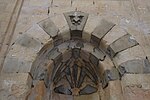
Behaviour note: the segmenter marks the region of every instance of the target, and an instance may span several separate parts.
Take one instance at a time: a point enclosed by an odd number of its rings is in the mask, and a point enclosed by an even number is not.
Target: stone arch
[[[3,69],[2,68],[2,73],[30,73],[26,76],[33,81],[28,81],[29,86],[31,89],[31,85],[36,86],[37,82],[35,81],[42,81],[47,88],[51,87],[49,83],[52,83],[51,74],[53,69],[61,63],[60,60],[64,61],[68,58],[72,56],[74,49],[79,50],[81,58],[85,60],[90,59],[88,60],[94,64],[100,67],[100,76],[99,74],[100,79],[98,82],[102,84],[103,89],[107,88],[109,81],[119,80],[126,73],[145,73],[145,72],[149,73],[149,68],[147,66],[149,62],[147,58],[143,56],[143,59],[137,59],[135,58],[127,60],[123,62],[115,62],[115,57],[120,53],[130,48],[139,46],[139,43],[135,40],[134,36],[129,33],[125,33],[113,40],[113,39],[109,42],[105,43],[105,39],[107,39],[106,35],[112,32],[118,26],[104,19],[101,22],[93,31],[92,33],[88,33],[83,30],[86,24],[88,18],[88,14],[81,12],[70,12],[64,14],[69,26],[69,30],[64,32],[60,32],[59,30],[51,20],[50,18],[45,19],[41,21],[30,29],[18,39],[16,41],[12,46],[6,58]],[[50,59],[47,59],[47,56],[50,52]],[[140,70],[136,69],[140,68]]]

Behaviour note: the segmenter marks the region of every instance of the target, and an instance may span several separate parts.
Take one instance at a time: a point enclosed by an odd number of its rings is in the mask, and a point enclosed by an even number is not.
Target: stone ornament
[[[86,13],[84,13],[80,11],[74,11],[70,12],[64,13],[64,15],[68,23],[69,27],[71,31],[76,30],[83,31],[85,25],[88,17],[88,14]]]

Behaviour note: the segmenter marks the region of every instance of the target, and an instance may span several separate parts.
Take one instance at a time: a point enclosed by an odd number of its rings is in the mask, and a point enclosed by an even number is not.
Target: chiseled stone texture
[[[150,81],[150,74],[125,74],[127,75],[123,76],[121,83],[122,83],[122,88],[124,96],[124,100],[149,100],[150,96],[150,83],[149,85]]]
[[[44,82],[45,81],[38,81],[35,85],[31,90],[28,96],[27,95],[27,100],[48,100],[47,93],[46,92],[46,88]]]
[[[120,64],[129,60],[145,58],[147,55],[150,56],[150,35],[149,37],[150,29],[150,9],[150,0],[88,0],[45,0],[43,3],[43,0],[24,0],[24,4],[23,4],[19,18],[16,26],[13,38],[12,45],[16,40],[17,38],[23,35],[26,36],[30,35],[32,37],[28,39],[28,41],[21,39],[19,44],[14,44],[14,50],[10,47],[9,53],[7,55],[4,66],[5,71],[12,72],[26,72],[30,72],[32,63],[35,59],[37,55],[36,55],[43,45],[45,45],[49,41],[53,41],[49,37],[49,35],[44,32],[36,23],[46,18],[50,17],[55,24],[63,34],[62,36],[65,40],[70,39],[69,28],[65,19],[63,15],[64,12],[74,11],[76,10],[88,13],[90,18],[87,21],[83,35],[83,39],[89,42],[91,38],[91,34],[99,23],[101,19],[105,19],[109,22],[116,24],[116,26],[109,32],[105,36],[100,44],[104,44],[104,49],[114,41],[122,36],[127,33],[132,34],[140,45],[128,49],[118,53],[113,60],[116,67],[120,65]],[[126,100],[139,100],[137,99],[144,100],[149,100],[149,82],[149,74],[140,74],[138,75],[128,75],[123,77],[122,82],[124,96],[126,97]],[[0,96],[3,100],[19,100],[23,99],[17,97],[23,96],[27,93],[26,86],[22,85],[18,85],[18,82],[25,84],[27,79],[30,84],[31,81],[26,77],[31,77],[24,73],[12,73],[8,75],[9,78],[7,79],[5,75],[0,76],[4,79],[1,80],[2,83],[6,82],[5,80],[15,80],[12,82],[17,82],[17,84],[11,85],[7,83],[3,84],[0,83],[2,86],[2,88],[8,88],[1,91]],[[0,48],[3,40],[5,36],[5,32],[10,21],[12,12],[17,0],[0,0]],[[107,97],[101,100],[121,100],[121,95],[119,82],[115,83],[111,82],[106,90],[106,94],[103,94]],[[99,94],[95,94],[88,96],[84,96],[75,98],[76,99],[90,99],[99,100],[100,98]],[[102,66],[106,66],[106,69],[111,69],[114,65],[111,63],[105,64],[109,61],[108,59],[101,63]],[[62,95],[60,95],[54,100],[65,100],[69,99],[72,100],[73,98]],[[84,46],[83,50],[91,52],[93,51],[93,46],[85,45]],[[7,43],[3,47],[3,52],[9,47]],[[44,91],[39,87],[43,87],[43,83],[41,83],[37,90],[41,90]],[[39,93],[41,97],[44,93]],[[7,42],[11,40],[6,38]],[[0,54],[0,60],[2,59]],[[27,62],[25,61],[29,61],[29,65]],[[83,57],[85,56],[81,53]],[[32,42],[29,40],[33,40]],[[9,79],[11,75],[11,79]]]
[[[9,74],[2,74],[0,78],[0,100],[25,100],[30,90],[32,82],[32,80],[31,76],[27,73],[13,73]]]

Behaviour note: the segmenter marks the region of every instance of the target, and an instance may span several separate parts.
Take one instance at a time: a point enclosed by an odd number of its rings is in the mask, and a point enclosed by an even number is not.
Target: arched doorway
[[[92,33],[89,33],[84,30],[84,27],[88,18],[88,14],[78,11],[75,11],[64,14],[68,24],[69,30],[61,32],[60,33],[58,29],[50,19],[50,18],[45,19],[37,24],[44,30],[50,38],[46,43],[42,43],[37,42],[42,40],[44,36],[39,37],[35,34],[41,34],[39,29],[34,35],[31,31],[36,30],[36,28],[29,31],[29,34],[24,34],[21,39],[17,40],[14,46],[18,46],[19,50],[22,49],[25,51],[31,50],[35,54],[35,58],[29,64],[25,62],[21,62],[18,69],[13,69],[13,71],[18,73],[23,72],[29,73],[32,79],[31,83],[32,85],[31,90],[27,97],[27,98],[32,100],[40,98],[44,100],[50,99],[51,100],[73,100],[71,99],[78,100],[82,99],[97,100],[101,99],[104,100],[108,100],[111,96],[112,90],[117,90],[117,93],[113,94],[117,100],[122,100],[122,93],[120,81],[121,77],[124,73],[132,71],[127,68],[122,64],[118,66],[113,62],[113,59],[118,53],[127,49],[138,45],[137,41],[133,37],[133,36],[128,33],[122,36],[114,41],[108,45],[102,40],[108,32],[110,32],[115,25],[115,24],[102,19],[101,24],[97,26]],[[21,58],[18,60],[22,60],[21,52],[16,54]],[[5,73],[7,66],[7,62],[5,62],[5,66],[3,70]],[[14,49],[10,51],[10,54],[15,54]],[[15,61],[15,59],[10,59],[10,62]]]

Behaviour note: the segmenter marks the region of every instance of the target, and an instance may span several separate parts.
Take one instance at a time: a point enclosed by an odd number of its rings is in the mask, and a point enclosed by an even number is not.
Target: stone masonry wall
[[[23,0],[4,0],[0,0],[0,65],[1,74],[0,76],[0,100],[33,100],[33,98],[36,100],[47,100],[48,97],[51,100],[95,100],[149,100],[150,96],[150,77],[149,79],[150,71],[150,65],[149,61],[150,57],[150,29],[150,0],[83,0]],[[102,24],[103,33],[109,25],[105,24],[105,23],[110,22],[116,25],[102,38],[102,39],[98,46],[104,50],[104,51],[111,50],[113,51],[108,58],[106,57],[104,61],[99,61],[99,66],[102,66],[102,73],[106,72],[106,70],[110,70],[115,67],[119,72],[122,78],[113,81],[109,81],[108,86],[105,88],[100,87],[98,92],[93,94],[94,95],[72,97],[70,96],[59,95],[54,93],[49,93],[44,81],[42,80],[35,82],[32,71],[34,62],[41,62],[35,59],[39,58],[38,54],[42,52],[41,51],[54,46],[54,39],[45,32],[38,24],[48,18],[56,25],[56,29],[58,28],[63,37],[64,41],[70,39],[69,28],[63,13],[73,11],[77,11],[75,10],[84,12],[89,14],[87,22],[84,29],[84,33],[82,37],[85,41],[91,42],[91,38],[94,30],[104,19],[104,24]],[[50,73],[52,69],[53,65],[53,61],[46,61],[46,67]],[[127,39],[136,40],[132,45],[125,45],[129,42],[121,42]],[[84,51],[89,50],[89,52],[93,52],[93,47],[85,45]],[[130,34],[129,38],[123,37],[127,34]],[[64,49],[59,50],[64,53]],[[54,95],[50,97],[49,94]],[[123,66],[123,70],[121,69]]]

